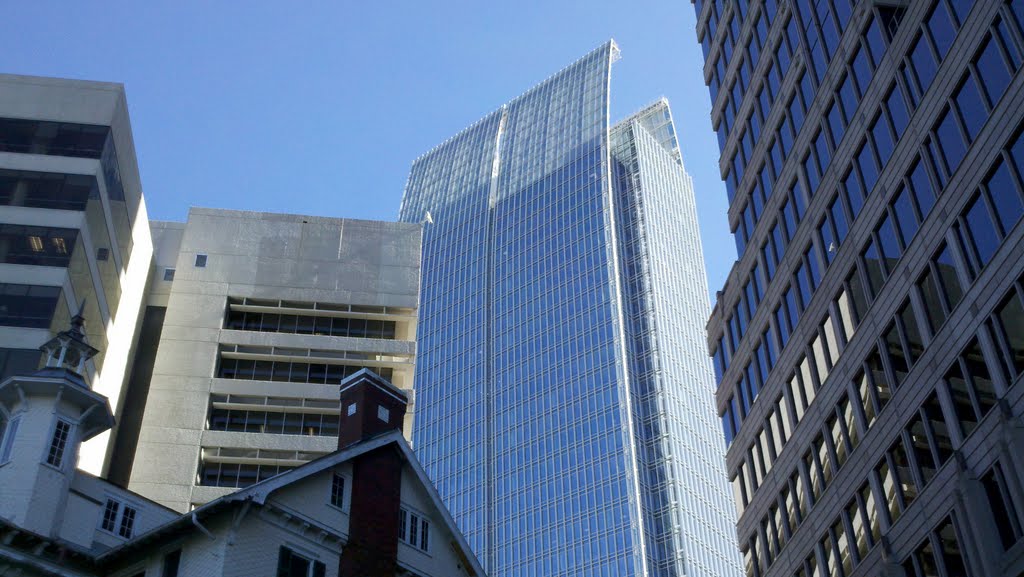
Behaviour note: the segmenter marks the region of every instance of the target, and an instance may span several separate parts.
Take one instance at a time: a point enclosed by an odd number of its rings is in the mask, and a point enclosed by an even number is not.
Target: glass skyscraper
[[[1024,576],[1024,385],[1024,56],[1024,1],[980,0],[696,0],[697,33],[703,45],[721,158],[739,257],[710,317],[708,338],[719,380],[717,403],[728,445],[727,466],[740,516],[737,528],[748,577],[904,577]]]
[[[424,223],[414,447],[460,526],[491,575],[731,576],[740,574],[720,438],[714,432],[713,377],[701,335],[709,306],[691,182],[682,167],[667,101],[660,101],[611,128],[609,121],[610,68],[619,51],[610,41],[414,161],[401,208],[401,220]]]

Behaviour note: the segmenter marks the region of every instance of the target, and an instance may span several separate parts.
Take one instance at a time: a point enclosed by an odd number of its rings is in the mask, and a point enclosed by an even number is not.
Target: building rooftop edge
[[[671,108],[667,97],[661,96],[654,101],[646,105],[616,122],[612,125],[611,129],[614,130],[640,117],[661,106],[663,106],[671,112]]]
[[[532,85],[529,89],[506,101],[474,122],[418,156],[412,161],[412,167],[424,158],[477,127],[477,126],[503,109],[537,90],[573,66],[597,52],[607,48],[610,50],[611,59],[613,63],[618,60],[620,51],[613,37],[571,62],[542,80]]]
[[[416,228],[421,226],[420,224],[393,220],[384,220],[364,219],[315,215],[308,215],[292,213],[283,213],[264,211],[248,211],[244,210],[201,207],[193,206],[189,208],[188,218],[197,215],[228,217],[242,219],[276,221],[281,222],[293,222],[340,223],[369,223],[400,227]],[[186,226],[187,222],[169,221],[150,221],[172,224],[178,224],[182,227]]]
[[[76,88],[117,92],[123,94],[125,90],[123,83],[115,82],[68,78],[0,73],[0,83],[15,83],[30,84],[68,88]]]

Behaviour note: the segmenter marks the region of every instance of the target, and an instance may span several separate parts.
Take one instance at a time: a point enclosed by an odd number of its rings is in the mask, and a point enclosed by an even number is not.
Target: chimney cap
[[[341,382],[339,396],[343,409],[340,416],[338,436],[338,447],[343,448],[353,443],[365,440],[390,431],[402,429],[409,403],[407,393],[399,389],[370,369],[362,369]]]
[[[341,381],[340,385],[339,394],[343,395],[348,390],[365,382],[368,382],[384,392],[396,398],[396,400],[404,404],[408,404],[408,393],[395,386],[387,380],[368,368],[364,368]]]

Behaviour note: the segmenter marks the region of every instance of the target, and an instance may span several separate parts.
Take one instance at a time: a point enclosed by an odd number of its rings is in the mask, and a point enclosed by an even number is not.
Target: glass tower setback
[[[738,575],[739,570],[719,440],[713,436],[712,373],[700,340],[709,306],[690,182],[679,158],[667,103],[662,101],[610,128],[608,109],[610,69],[619,49],[609,42],[421,157],[413,165],[401,209],[402,221],[425,222],[416,377],[418,417],[413,435],[417,451],[460,526],[491,575]]]

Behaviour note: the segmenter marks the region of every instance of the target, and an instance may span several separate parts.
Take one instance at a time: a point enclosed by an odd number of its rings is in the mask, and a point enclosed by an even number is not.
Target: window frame
[[[351,480],[348,476],[336,471],[332,471],[330,495],[328,501],[329,505],[345,513],[349,513],[351,500]],[[341,493],[339,502],[335,502],[335,493],[340,479],[341,485]]]
[[[49,442],[46,446],[43,457],[43,463],[58,470],[63,470],[69,460],[69,447],[73,453],[74,444],[71,439],[74,433],[75,425],[73,421],[62,415],[59,416],[55,416],[50,428]],[[63,433],[63,438],[58,439],[59,429],[62,425],[67,428]]]
[[[98,530],[121,539],[129,540],[133,537],[140,518],[141,507],[136,503],[118,496],[106,494],[103,508],[99,517]],[[115,505],[113,517],[110,521],[111,527],[107,528],[107,517],[106,513],[110,508],[111,503]],[[129,520],[125,522],[126,514],[131,511]],[[127,522],[127,530],[125,528]]]
[[[24,411],[6,415],[6,420],[4,428],[0,433],[0,465],[6,464],[12,460],[13,448],[14,442]]]
[[[400,507],[398,541],[407,545],[425,554],[430,554],[430,547],[432,539],[430,527],[432,521],[422,512],[402,504]],[[414,526],[417,521],[420,522]]]

